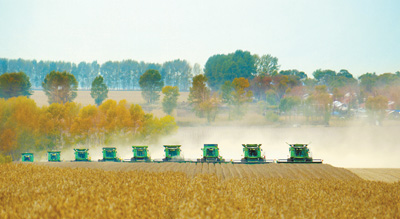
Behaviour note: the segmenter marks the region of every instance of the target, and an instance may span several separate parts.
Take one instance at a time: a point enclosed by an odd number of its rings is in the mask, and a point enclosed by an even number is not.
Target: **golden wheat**
[[[373,217],[386,218],[394,218],[399,217],[400,207],[400,182],[395,183],[371,182],[355,178],[350,180],[324,179],[310,178],[306,179],[270,178],[259,177],[251,178],[230,177],[227,180],[212,174],[197,174],[193,178],[184,173],[164,171],[158,172],[132,171],[107,171],[95,169],[79,168],[53,168],[31,164],[2,164],[0,168],[0,218],[120,218],[124,217],[135,218],[254,218],[282,217],[313,218],[317,217],[326,218],[339,218],[348,217],[369,218]],[[227,170],[226,165],[221,168]]]
[[[126,163],[106,163],[90,162],[86,163],[66,162],[56,163],[45,162],[36,164],[57,167],[70,167],[74,168],[79,167],[84,167],[96,169],[125,171],[140,170],[155,172],[163,172],[167,171],[182,172],[186,173],[190,178],[198,174],[216,174],[216,176],[222,179],[228,179],[236,177],[255,178],[255,177],[272,178],[305,179],[317,179],[321,178],[328,179],[337,179],[346,180],[359,179],[359,177],[353,173],[343,168],[334,167],[330,165],[312,164],[272,164],[250,165],[224,163],[220,164],[206,163]]]

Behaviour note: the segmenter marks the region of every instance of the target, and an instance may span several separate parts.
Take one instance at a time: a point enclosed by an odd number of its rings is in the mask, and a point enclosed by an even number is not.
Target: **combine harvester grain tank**
[[[290,157],[286,159],[281,159],[277,160],[277,163],[292,163],[299,164],[303,163],[308,164],[315,164],[322,163],[322,159],[313,159],[311,155],[310,157],[310,152],[308,146],[308,144],[288,144],[289,146],[289,151]]]

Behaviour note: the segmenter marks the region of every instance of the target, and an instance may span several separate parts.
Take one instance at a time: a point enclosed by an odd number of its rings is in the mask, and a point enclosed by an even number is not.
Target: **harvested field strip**
[[[216,176],[222,179],[228,179],[234,177],[254,178],[257,177],[278,178],[301,179],[339,179],[343,180],[360,179],[357,175],[343,168],[337,168],[330,165],[322,164],[251,164],[253,165],[222,163],[224,164],[202,163],[157,163],[132,163],[96,162],[78,163],[74,162],[54,163],[49,163],[45,162],[36,164],[58,167],[81,167],[108,170],[126,171],[139,170],[155,172],[162,172],[169,171],[186,173],[189,177],[193,177],[198,174],[216,174]]]
[[[0,218],[159,218],[303,218],[398,218],[400,206],[400,182],[395,183],[373,182],[354,177],[344,180],[332,178],[325,175],[325,179],[308,178],[295,180],[287,178],[266,177],[221,179],[214,174],[199,174],[194,177],[178,172],[128,171],[143,165],[141,164],[123,164],[117,165],[106,163],[99,164],[91,163],[82,165],[90,168],[65,168],[49,167],[57,165],[9,164],[0,165]],[[291,170],[290,174],[281,176],[289,176],[295,173],[303,174],[304,165],[292,165],[288,166],[275,165],[263,167]],[[322,165],[325,170],[338,171],[335,175],[346,170]],[[125,171],[106,171],[98,168],[123,168]],[[222,164],[222,168],[233,168],[238,170],[237,165]],[[167,166],[162,164],[150,164],[155,168]],[[297,172],[290,168],[302,170]],[[246,169],[247,165],[240,167]],[[68,163],[70,167],[75,166]]]
[[[395,182],[400,181],[400,169],[386,168],[381,168],[377,169],[371,168],[350,168],[349,170],[365,180],[379,181],[388,182]]]

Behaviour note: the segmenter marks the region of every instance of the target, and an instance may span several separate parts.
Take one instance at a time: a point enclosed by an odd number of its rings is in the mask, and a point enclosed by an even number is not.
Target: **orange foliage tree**
[[[151,114],[145,113],[139,105],[129,104],[124,100],[117,102],[113,100],[108,100],[98,107],[93,105],[81,107],[78,103],[68,102],[64,104],[56,103],[39,108],[34,101],[25,97],[18,97],[5,100],[0,98],[0,153],[12,155],[14,159],[19,159],[21,152],[31,152],[56,149],[61,150],[62,148],[78,144],[87,145],[105,145],[122,140],[128,142],[136,141],[140,140],[145,142],[156,141],[160,136],[169,134],[177,129],[174,117],[168,116],[161,118],[156,118]]]

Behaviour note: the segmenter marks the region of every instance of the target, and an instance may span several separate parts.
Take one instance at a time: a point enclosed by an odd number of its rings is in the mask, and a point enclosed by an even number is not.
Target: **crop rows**
[[[45,162],[39,164],[57,167],[83,167],[107,170],[129,171],[138,170],[157,172],[162,172],[169,171],[186,173],[189,177],[193,177],[199,174],[214,174],[221,179],[228,179],[238,177],[253,178],[257,177],[272,178],[303,179],[337,179],[344,180],[359,179],[356,175],[345,169],[341,168],[337,168],[330,165],[314,164],[256,164],[252,165],[223,163],[222,164],[204,163],[126,163],[115,163],[111,162],[107,163],[101,162],[86,162],[80,163],[74,162],[52,163]]]
[[[256,217],[291,218],[344,218],[395,218],[400,216],[400,182],[394,183],[372,182],[350,177],[348,180],[304,178],[300,179],[265,177],[232,177],[223,179],[214,174],[200,174],[193,176],[184,173],[164,171],[161,168],[178,168],[184,171],[193,170],[192,165],[177,165],[172,163],[163,166],[154,164],[157,172],[141,171],[109,171],[86,168],[58,168],[29,164],[0,164],[0,218],[159,218],[252,218]],[[213,168],[209,165],[194,165],[197,172],[215,172],[216,174],[254,176],[264,169],[258,169],[248,174],[245,166],[220,165]],[[281,173],[283,178],[294,173],[293,169],[288,168],[286,173]],[[317,165],[313,171],[320,171]],[[275,165],[267,168],[279,168]]]

